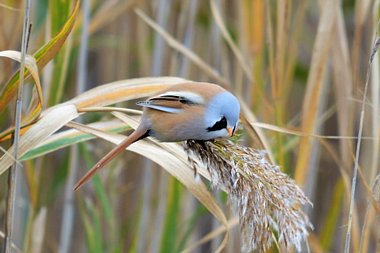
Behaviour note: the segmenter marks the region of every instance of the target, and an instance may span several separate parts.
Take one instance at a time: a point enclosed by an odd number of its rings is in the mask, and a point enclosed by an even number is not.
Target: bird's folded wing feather
[[[203,99],[199,96],[195,94],[187,92],[168,92],[149,98],[148,100],[139,102],[136,104],[145,107],[171,113],[180,113],[183,109],[185,105],[192,105],[199,104],[203,103]]]

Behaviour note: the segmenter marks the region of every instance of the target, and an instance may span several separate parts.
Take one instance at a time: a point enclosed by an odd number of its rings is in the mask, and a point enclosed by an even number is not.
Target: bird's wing
[[[166,92],[150,98],[148,100],[139,102],[136,104],[145,107],[171,113],[180,113],[183,109],[185,105],[196,105],[203,104],[203,98],[195,93],[189,92],[176,92],[172,91],[170,92]]]

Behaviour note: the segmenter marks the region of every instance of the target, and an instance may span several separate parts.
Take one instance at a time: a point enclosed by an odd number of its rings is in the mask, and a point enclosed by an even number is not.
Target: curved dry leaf
[[[193,171],[189,164],[178,158],[183,151],[182,148],[177,148],[178,154],[174,154],[156,145],[153,145],[146,140],[141,140],[131,145],[126,149],[146,157],[159,165],[176,178],[203,204],[225,227],[227,231],[228,231],[228,222],[223,212],[212,195],[202,181],[197,181],[195,180]],[[69,126],[74,127],[79,130],[86,133],[92,134],[115,144],[118,144],[126,137],[118,134],[111,134],[77,123],[70,122]],[[217,251],[220,252],[226,245],[228,238],[228,232],[227,232],[222,242]]]
[[[37,65],[40,70],[57,54],[63,45],[71,31],[73,27],[74,23],[79,7],[80,0],[76,0],[73,11],[62,28],[59,33],[46,44],[37,51],[34,55]],[[4,109],[9,102],[14,96],[16,94],[19,83],[19,71],[17,71],[10,80],[5,86],[0,95],[0,111]],[[25,77],[27,78],[28,74],[26,73]]]
[[[38,107],[38,111],[41,111],[43,102],[43,98],[41,85],[39,76],[38,72],[38,68],[36,60],[32,55],[25,55],[25,66],[29,71],[33,78],[35,82],[36,92],[37,90],[38,103],[36,107]],[[7,50],[5,51],[0,51],[0,57],[4,57],[12,59],[16,61],[21,62],[21,52],[12,50]],[[26,115],[26,119],[23,120],[27,122],[28,122],[27,118],[31,118],[27,116]]]
[[[247,129],[253,140],[255,148],[260,149],[266,150],[268,153],[269,158],[272,163],[275,161],[273,155],[271,151],[270,146],[265,135],[261,129],[252,123],[257,121],[255,116],[244,102],[241,102],[242,118],[248,128]]]
[[[18,248],[16,244],[12,242],[11,246],[14,251],[18,253],[22,253],[22,251]],[[1,238],[5,239],[6,237],[4,232],[0,230],[0,238]]]
[[[12,7],[3,3],[0,3],[0,7],[3,8],[4,8],[10,11],[19,12],[23,12],[23,10],[21,9]]]
[[[239,63],[247,77],[250,81],[253,81],[252,73],[251,73],[249,64],[248,64],[244,58],[242,53],[239,49],[236,44],[233,40],[231,36],[228,32],[226,27],[221,16],[220,12],[217,7],[215,1],[216,0],[212,0],[210,1],[211,9],[212,13],[216,23],[225,39],[238,60]]]
[[[226,227],[222,226],[219,226],[219,227],[215,229],[209,233],[204,236],[200,239],[195,242],[192,243],[188,248],[184,249],[181,253],[185,253],[195,251],[193,250],[203,244],[212,240],[221,234],[226,231]],[[238,225],[239,225],[239,218],[237,217],[233,217],[235,218],[231,218],[228,222],[228,228],[230,229]]]
[[[63,45],[71,31],[74,25],[76,18],[77,13],[79,9],[80,1],[76,0],[73,11],[62,28],[59,33],[46,44],[37,51],[34,55],[35,60],[37,65],[40,70],[56,55]],[[20,82],[19,75],[21,71],[18,70],[0,92],[0,111],[4,110],[8,104],[14,97],[17,91],[18,86]],[[27,116],[23,120],[23,126],[28,125],[32,123],[37,119],[41,112],[42,108],[42,94],[40,85],[36,85],[39,99],[36,102],[34,95],[32,98],[30,106],[29,104],[28,112]],[[10,128],[0,134],[0,139],[3,140],[7,139],[14,130],[14,128]],[[29,77],[29,72],[24,74],[25,79]],[[23,128],[21,130],[22,132],[27,131]]]
[[[146,77],[144,78],[140,78],[121,80],[99,86],[87,91],[72,99],[58,105],[48,108],[41,113],[41,117],[58,107],[71,104],[75,105],[79,111],[86,111],[86,107],[91,109],[95,107],[104,106],[138,98],[152,95],[155,93],[172,85],[190,81],[182,78],[174,77]],[[7,133],[0,135],[1,138]],[[0,139],[0,141],[4,139]]]
[[[90,140],[96,138],[92,135],[85,134],[74,129],[69,129],[52,135],[48,138],[40,143],[20,158],[21,162],[22,161],[33,159],[61,149],[72,145],[78,143]],[[88,124],[88,126],[94,128],[109,132],[120,132],[125,130],[129,128],[125,123],[118,120],[112,120],[110,121],[105,121]],[[72,123],[68,123],[66,125],[68,126]]]
[[[151,27],[165,39],[169,46],[175,49],[183,54],[189,58],[189,60],[205,72],[209,76],[217,81],[221,84],[228,86],[228,81],[221,76],[216,70],[211,67],[203,60],[197,55],[183,45],[175,39],[167,32],[155,22],[151,19],[140,9],[136,8],[135,12],[141,19]]]
[[[73,105],[64,105],[62,106],[58,106],[53,109],[32,126],[28,130],[20,139],[19,145],[18,156],[20,157],[24,154],[29,150],[36,146],[59,129],[63,126],[68,122],[74,119],[79,116],[75,106]],[[5,154],[0,158],[0,175],[4,173],[11,165],[13,163],[13,159],[8,155],[14,153],[13,146],[8,149],[8,153],[9,154]]]
[[[301,131],[295,130],[290,129],[282,127],[279,127],[275,125],[259,122],[250,122],[253,126],[258,127],[262,129],[265,129],[277,132],[296,136],[303,137],[308,137],[320,139],[345,140],[354,140],[359,138],[356,136],[350,136],[330,135],[322,135],[310,133],[306,133]],[[361,138],[363,139],[368,140],[375,140],[375,138],[366,136]]]
[[[144,78],[126,79],[102,85],[87,91],[72,99],[59,105],[69,104],[73,104],[77,106],[78,110],[89,107],[104,106],[121,102],[151,95],[163,89],[175,84],[186,82],[190,82],[190,81],[182,78],[174,77],[148,77]],[[51,107],[43,112],[42,114],[49,112],[53,107]]]
[[[101,28],[110,23],[120,16],[124,14],[138,3],[137,2],[136,0],[131,0],[129,1],[122,1],[118,2],[110,1],[104,1],[102,5],[96,13],[91,19],[89,26],[89,33],[91,34],[97,31]]]
[[[324,82],[323,79],[328,60],[330,56],[329,54],[332,41],[330,38],[334,30],[333,30],[335,18],[335,12],[337,1],[327,1],[323,8],[320,20],[318,26],[318,30],[316,36],[316,41],[314,45],[313,52],[309,74],[307,82],[305,96],[303,102],[301,123],[303,132],[313,132],[318,116],[318,108],[320,107],[321,97],[321,93]],[[306,177],[306,168],[310,162],[311,154],[311,142],[306,138],[302,138],[300,142],[298,158],[295,173],[295,179],[300,185],[304,185]]]

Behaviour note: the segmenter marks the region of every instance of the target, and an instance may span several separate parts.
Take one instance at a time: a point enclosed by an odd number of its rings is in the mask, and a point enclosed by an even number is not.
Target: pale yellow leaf
[[[79,116],[75,106],[68,104],[70,105],[57,106],[51,110],[47,113],[37,122],[29,128],[27,132],[20,138],[19,145],[18,156],[20,157],[24,154],[29,150],[36,146],[59,129],[63,126],[68,122],[74,119]],[[0,159],[0,175],[6,171],[11,165],[13,163],[13,159],[8,155],[14,153],[12,145],[7,151],[8,154],[4,154]]]

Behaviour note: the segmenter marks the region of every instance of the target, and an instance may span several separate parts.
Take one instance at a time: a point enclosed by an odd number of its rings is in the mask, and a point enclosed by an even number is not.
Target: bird
[[[131,144],[147,137],[153,137],[162,142],[176,142],[190,140],[203,141],[231,137],[234,133],[238,124],[240,113],[240,105],[238,99],[231,93],[217,84],[202,82],[187,82],[174,85],[161,91],[144,101],[137,102],[138,105],[143,107],[143,113],[139,125],[134,132],[133,132],[95,164],[77,183],[74,187],[74,191],[78,190],[83,184],[89,180],[96,171],[103,167],[117,155],[124,150]]]

